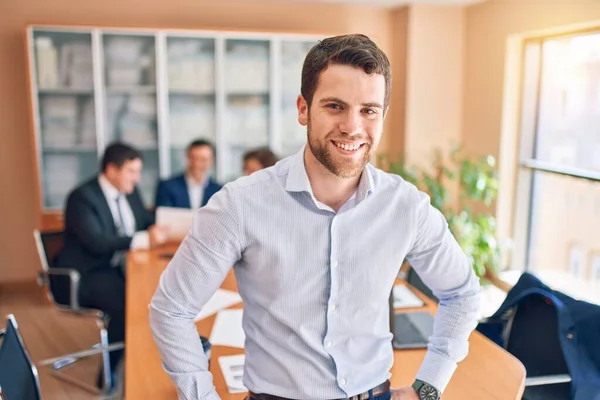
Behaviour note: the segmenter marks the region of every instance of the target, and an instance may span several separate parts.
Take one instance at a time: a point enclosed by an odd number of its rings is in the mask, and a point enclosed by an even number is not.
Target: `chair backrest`
[[[63,231],[57,231],[41,232],[35,228],[34,233],[34,237],[38,253],[43,270],[46,271],[54,265],[54,261],[63,244]]]
[[[15,317],[12,314],[8,316],[6,329],[2,338],[2,342],[0,346],[0,390],[4,399],[9,400],[41,400],[40,388],[37,370],[30,358],[19,331]]]
[[[36,244],[38,255],[43,271],[47,273],[50,268],[55,267],[54,261],[63,244],[63,231],[55,231],[41,232],[35,228],[34,233],[34,239]],[[53,303],[61,305],[69,305],[69,300],[70,282],[68,276],[48,276],[44,278],[47,289],[46,293],[49,300]]]
[[[569,374],[562,347],[560,343],[557,310],[552,301],[542,294],[532,293],[519,302],[513,315],[506,345],[506,350],[512,354],[522,362],[527,371],[527,377],[538,377],[562,374]],[[570,399],[571,383],[564,383],[541,386],[527,387],[523,399]]]

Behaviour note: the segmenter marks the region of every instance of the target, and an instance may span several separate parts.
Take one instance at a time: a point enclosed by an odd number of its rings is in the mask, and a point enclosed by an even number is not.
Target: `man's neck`
[[[357,189],[360,179],[360,175],[352,178],[342,178],[335,175],[318,161],[307,146],[304,155],[304,162],[306,170],[313,193],[313,194],[318,201],[330,207],[336,212],[350,199]]]
[[[101,179],[112,189],[120,194],[122,193],[121,190],[119,190],[116,184],[103,173],[100,176]]]
[[[206,176],[205,174],[195,175],[192,174],[188,171],[186,174],[186,178],[192,183],[198,185],[202,184],[205,182]]]

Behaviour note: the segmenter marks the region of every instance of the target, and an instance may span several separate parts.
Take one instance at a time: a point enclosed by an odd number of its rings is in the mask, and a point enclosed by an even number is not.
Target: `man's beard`
[[[333,139],[328,136],[321,141],[311,135],[310,115],[307,127],[308,144],[311,151],[315,158],[333,174],[341,178],[353,178],[359,176],[370,159],[371,143],[366,139],[361,138],[364,148],[362,158],[357,161],[342,158],[341,156],[336,157],[333,153],[336,150],[329,148],[328,143]],[[338,140],[354,140],[351,136],[343,133],[341,136],[334,138]]]

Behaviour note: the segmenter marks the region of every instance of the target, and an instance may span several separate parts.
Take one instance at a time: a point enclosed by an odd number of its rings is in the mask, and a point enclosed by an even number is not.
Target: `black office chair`
[[[25,346],[18,328],[17,322],[14,316],[10,314],[7,319],[7,327],[0,332],[0,338],[2,342],[0,346],[0,398],[7,400],[41,400],[40,388],[37,370],[30,358]]]
[[[513,355],[521,361],[527,372],[523,400],[567,400],[572,398],[573,386],[572,372],[567,363],[565,349],[561,343],[562,334],[559,322],[559,309],[563,309],[562,316],[568,315],[575,320],[587,324],[586,319],[593,319],[595,315],[599,315],[596,309],[594,313],[586,310],[579,316],[580,310],[569,311],[565,304],[567,297],[548,288],[532,275],[525,273],[514,287],[507,293],[507,298],[494,315],[480,321],[477,330]],[[585,386],[577,389],[585,393]],[[576,384],[580,384],[584,379],[579,378]],[[572,303],[579,303],[572,298]],[[581,365],[585,365],[584,361],[580,360]],[[583,340],[581,346],[586,346]],[[581,351],[586,352],[585,347]],[[595,328],[590,326],[591,331]]]
[[[82,317],[94,318],[100,331],[100,342],[90,349],[41,362],[38,366],[52,365],[52,373],[58,378],[78,386],[94,394],[109,395],[112,388],[112,373],[109,360],[109,352],[125,348],[123,343],[116,343],[109,346],[107,328],[109,321],[109,316],[100,310],[79,307],[79,289],[80,275],[77,270],[70,268],[59,268],[54,265],[55,258],[62,246],[63,232],[59,231],[42,233],[36,229],[33,233],[42,268],[38,278],[39,286],[46,286],[46,293],[49,300],[58,310]],[[102,354],[103,376],[103,390],[65,374],[62,370],[83,358],[100,353]]]
[[[527,371],[526,387],[523,398],[525,400],[567,400],[571,398],[571,378],[560,343],[558,329],[549,329],[549,327],[558,327],[557,311],[550,301],[541,294],[532,294],[519,303],[515,308],[504,333],[506,337],[506,350],[512,354],[522,362]]]

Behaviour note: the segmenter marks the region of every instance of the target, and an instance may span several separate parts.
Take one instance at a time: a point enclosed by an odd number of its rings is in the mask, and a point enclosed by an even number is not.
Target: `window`
[[[600,278],[600,242],[597,238],[600,225],[600,32],[590,32],[565,36],[541,38],[527,41],[524,49],[523,80],[521,99],[521,136],[515,223],[515,246],[514,267],[537,273],[592,283]]]

